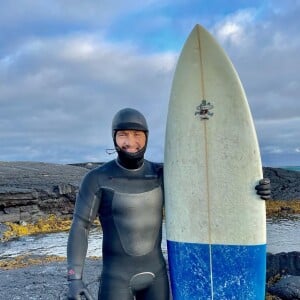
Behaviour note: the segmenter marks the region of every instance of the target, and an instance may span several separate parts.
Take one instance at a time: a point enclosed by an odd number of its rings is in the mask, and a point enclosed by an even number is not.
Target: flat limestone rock
[[[23,268],[12,270],[0,270],[0,299],[29,299],[36,300],[40,299],[55,300],[59,299],[63,300],[67,299],[68,286],[67,277],[67,267],[66,262],[56,262],[54,263],[49,263],[42,265],[30,266]],[[97,299],[100,275],[102,268],[102,260],[93,260],[87,259],[85,265],[84,280],[94,298]]]
[[[48,189],[55,185],[68,184],[78,186],[83,176],[87,173],[88,169],[82,167],[67,165],[38,162],[0,162],[0,193],[10,193],[8,192],[17,193],[27,193],[32,190],[37,190]]]
[[[63,217],[70,218],[72,215],[77,192],[81,181],[84,176],[89,170],[84,167],[72,165],[67,165],[36,162],[0,162],[0,223],[7,222],[21,223],[24,222],[34,222],[42,218],[46,218],[50,215],[55,215],[59,217]]]

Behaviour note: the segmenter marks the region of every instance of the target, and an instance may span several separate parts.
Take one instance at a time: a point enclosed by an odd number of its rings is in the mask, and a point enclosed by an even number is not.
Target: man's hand
[[[271,188],[270,179],[268,178],[264,178],[260,180],[258,185],[256,185],[255,189],[257,190],[257,194],[261,196],[261,199],[266,200],[272,199],[271,198]]]
[[[93,300],[93,298],[90,292],[85,285],[81,279],[76,279],[74,280],[70,280],[69,282],[69,286],[68,299],[71,300],[80,300],[82,299],[81,296],[86,296],[84,297],[88,300]]]

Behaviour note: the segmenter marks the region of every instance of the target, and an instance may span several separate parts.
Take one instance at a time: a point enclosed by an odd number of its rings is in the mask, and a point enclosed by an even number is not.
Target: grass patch
[[[296,200],[276,200],[266,201],[266,212],[268,217],[292,214],[300,214],[300,200],[298,199]]]
[[[23,236],[30,235],[48,233],[60,232],[65,231],[69,231],[71,224],[72,220],[66,219],[61,218],[54,215],[50,215],[49,217],[40,219],[34,223],[25,223],[21,224],[10,222],[6,222],[4,223],[9,229],[3,233],[3,237],[0,241],[7,241],[11,239]],[[266,201],[266,211],[267,217],[278,216],[283,216],[291,214],[300,214],[300,199],[295,200],[272,200]],[[97,219],[94,223],[95,225],[99,225],[99,220]]]
[[[11,239],[23,236],[38,234],[54,233],[56,232],[69,231],[71,226],[72,220],[58,217],[54,215],[51,215],[46,218],[40,218],[37,222],[33,223],[24,223],[20,224],[11,222],[6,222],[4,223],[9,229],[3,233],[3,237],[0,241],[7,241]],[[99,226],[100,223],[98,219],[96,219],[93,225]]]
[[[56,262],[64,261],[67,259],[66,258],[53,255],[51,256],[36,256],[25,255],[21,256],[18,256],[18,257],[0,260],[0,269],[3,270],[8,270],[17,269],[29,266],[45,264],[45,263]]]
[[[29,235],[35,234],[46,233],[51,233],[55,232],[68,231],[71,225],[71,220],[62,219],[54,215],[50,215],[49,217],[40,219],[34,223],[25,223],[21,224],[10,222],[3,223],[9,228],[3,235],[2,241],[6,241],[13,238]]]

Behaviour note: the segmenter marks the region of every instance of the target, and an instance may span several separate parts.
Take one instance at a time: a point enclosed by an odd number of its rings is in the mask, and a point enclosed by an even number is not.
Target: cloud
[[[251,9],[239,11],[233,14],[228,16],[220,22],[214,25],[213,31],[216,37],[224,46],[230,47],[245,47],[245,43],[249,44],[249,36],[247,31],[247,27],[251,26],[255,17],[255,10]]]
[[[155,152],[160,152],[158,160],[162,160],[163,133],[164,129],[160,124],[166,113],[169,86],[176,59],[176,55],[172,52],[160,54],[144,55],[130,45],[109,42],[97,34],[75,34],[62,38],[50,38],[29,40],[15,52],[1,60],[0,79],[3,84],[0,87],[1,98],[0,103],[3,108],[0,113],[2,129],[0,133],[0,139],[5,142],[1,159],[10,160],[15,159],[20,155],[20,151],[12,151],[14,142],[20,141],[14,145],[26,149],[25,156],[33,160],[67,161],[76,155],[80,161],[97,156],[99,160],[108,159],[104,150],[112,146],[110,126],[113,115],[122,107],[131,106],[141,110],[148,118],[152,128],[159,136],[160,148],[157,141],[153,141]]]
[[[270,10],[266,18],[262,19],[257,19],[258,13],[253,10],[241,11],[226,18],[220,23],[215,26],[214,31],[217,37],[227,50],[238,70],[245,85],[248,95],[250,103],[254,106],[257,118],[264,118],[268,116],[283,118],[295,116],[296,112],[299,112],[300,104],[297,100],[299,93],[299,76],[297,68],[300,62],[298,53],[300,46],[300,36],[294,32],[299,24],[298,18],[296,16],[295,10],[300,14],[300,5],[287,8],[283,11],[276,9],[277,12]]]
[[[127,106],[135,107],[143,112],[149,121],[150,137],[147,158],[162,162],[163,156],[164,129],[172,77],[178,54],[185,40],[195,23],[204,24],[214,35],[229,55],[241,77],[254,118],[264,162],[270,164],[290,161],[300,165],[299,151],[300,103],[298,98],[300,93],[299,79],[300,51],[299,23],[300,1],[251,1],[251,5],[232,0],[224,6],[222,1],[207,2],[190,0],[188,5],[181,1],[159,0],[122,2],[100,1],[73,1],[71,6],[68,1],[45,1],[19,0],[17,7],[14,2],[1,1],[0,24],[2,31],[0,37],[0,126],[1,160],[15,160],[19,159],[61,162],[96,160],[107,160],[112,157],[105,155],[105,149],[112,147],[110,128],[111,119],[118,110]]]
[[[294,118],[266,120],[261,120],[256,122],[256,127],[260,143],[261,153],[262,154],[264,163],[268,165],[277,165],[281,166],[286,165],[298,165],[300,161],[300,156],[297,150],[299,148],[300,134],[299,128],[300,120],[300,116]]]
[[[261,8],[240,10],[229,15],[215,24],[212,30],[219,41],[225,48],[233,62],[243,82],[249,103],[255,120],[263,158],[270,164],[280,164],[279,160],[296,164],[300,164],[300,157],[296,155],[297,143],[300,137],[298,128],[300,128],[300,103],[299,99],[300,91],[300,77],[299,72],[300,58],[298,54],[300,50],[300,38],[297,32],[299,25],[300,2],[286,3],[275,1],[269,1],[269,5],[262,13]]]

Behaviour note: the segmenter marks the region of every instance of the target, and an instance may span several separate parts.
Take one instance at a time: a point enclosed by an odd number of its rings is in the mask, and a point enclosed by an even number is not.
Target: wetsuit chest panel
[[[112,211],[113,219],[123,247],[127,254],[137,256],[146,254],[154,248],[161,225],[162,219],[162,189],[159,187],[149,191],[137,194],[114,193],[112,205]]]

